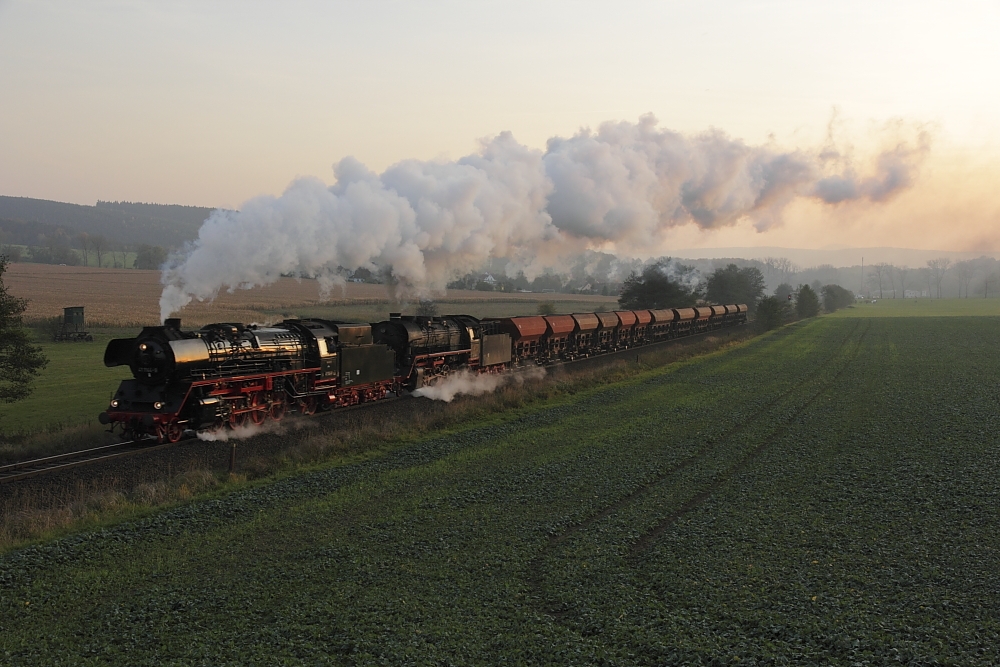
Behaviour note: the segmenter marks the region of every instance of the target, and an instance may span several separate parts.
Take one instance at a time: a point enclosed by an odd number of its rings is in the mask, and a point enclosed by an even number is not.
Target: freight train
[[[371,324],[356,324],[314,319],[291,319],[269,326],[216,323],[185,332],[178,318],[167,319],[162,326],[146,327],[135,338],[110,340],[103,357],[106,367],[129,366],[133,377],[123,381],[99,420],[127,438],[155,438],[161,442],[177,442],[186,430],[215,430],[280,420],[290,410],[304,414],[378,400],[431,384],[460,369],[478,373],[501,373],[529,365],[544,365],[599,355],[674,338],[746,323],[746,304],[684,308],[483,319],[461,314],[437,317],[390,315],[389,320]]]

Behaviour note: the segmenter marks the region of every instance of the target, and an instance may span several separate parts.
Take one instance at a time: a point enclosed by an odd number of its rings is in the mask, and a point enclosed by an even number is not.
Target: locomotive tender
[[[123,381],[99,420],[129,438],[152,436],[163,442],[178,442],[186,429],[215,430],[280,420],[289,410],[308,415],[318,411],[373,401],[432,383],[459,369],[482,373],[499,373],[521,366],[573,360],[747,322],[746,304],[690,308],[483,319],[462,315],[435,317],[391,315],[389,320],[372,324],[343,323],[319,319],[291,319],[269,326],[215,323],[194,331],[183,331],[178,318],[167,319],[163,326],[145,327],[136,338],[110,340],[104,355],[105,366],[129,365],[134,378]]]

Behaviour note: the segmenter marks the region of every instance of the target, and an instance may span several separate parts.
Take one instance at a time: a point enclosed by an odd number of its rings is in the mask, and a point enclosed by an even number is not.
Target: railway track
[[[0,465],[0,485],[29,478],[137,454],[151,452],[173,446],[192,439],[196,436],[193,431],[187,431],[179,443],[159,443],[151,439],[128,441]],[[642,353],[680,344],[691,343],[722,331],[709,331],[635,347],[605,354],[552,364],[544,367],[551,370],[561,367],[579,367],[635,357],[637,362]],[[366,403],[330,411],[319,417],[341,414],[344,410],[356,410],[374,407],[398,400],[415,398],[408,393],[397,397],[390,397],[376,402]],[[735,333],[738,329],[729,331]]]
[[[6,483],[98,462],[132,455],[141,452],[152,451],[170,446],[170,443],[158,444],[150,444],[146,441],[126,441],[83,450],[69,452],[2,465],[0,465],[0,484]]]

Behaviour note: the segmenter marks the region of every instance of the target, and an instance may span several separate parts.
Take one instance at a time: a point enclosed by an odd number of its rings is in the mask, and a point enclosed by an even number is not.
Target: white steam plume
[[[465,369],[460,370],[431,385],[414,390],[413,395],[446,402],[450,402],[459,394],[474,396],[491,392],[503,385],[513,382],[520,384],[528,380],[537,380],[545,376],[545,369],[535,366],[513,373],[499,374],[481,374]]]
[[[324,295],[344,280],[340,271],[364,268],[389,273],[402,291],[418,298],[440,290],[454,277],[479,268],[490,257],[509,257],[508,271],[524,270],[530,279],[545,262],[587,249],[647,255],[667,228],[688,223],[715,229],[750,217],[761,231],[780,222],[781,209],[795,197],[812,197],[832,205],[857,199],[880,203],[910,185],[927,148],[923,134],[916,149],[903,142],[878,158],[874,174],[858,175],[850,163],[829,150],[782,152],[771,146],[750,146],[716,131],[693,137],[657,128],[655,117],[643,116],[638,123],[607,123],[569,138],[552,138],[544,153],[519,144],[507,131],[482,144],[481,151],[454,162],[403,161],[376,175],[351,157],[335,165],[336,182],[330,187],[313,178],[296,179],[280,197],[264,196],[247,201],[239,212],[217,210],[204,223],[195,242],[170,259],[162,274],[161,318],[166,318],[194,300],[211,300],[225,286],[231,291],[274,283],[282,274],[317,276]]]

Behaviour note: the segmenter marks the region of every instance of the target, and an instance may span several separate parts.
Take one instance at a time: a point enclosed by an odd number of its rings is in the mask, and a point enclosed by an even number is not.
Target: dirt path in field
[[[697,451],[677,464],[586,519],[550,537],[542,551],[528,565],[527,582],[536,600],[544,601],[542,564],[547,554],[572,537],[637,500],[678,473],[700,461],[716,450],[718,445],[756,423],[763,417],[771,414],[771,409],[820,376],[850,343],[863,324],[861,319],[836,347],[830,355],[810,373],[786,390],[769,401],[757,414],[734,424],[717,436],[709,440]],[[679,518],[701,505],[719,488],[756,458],[772,443],[787,431],[791,423],[814,403],[846,370],[857,356],[870,327],[870,321],[864,321],[864,327],[846,361],[830,380],[823,383],[811,397],[791,414],[757,446],[715,479],[709,486],[696,494],[636,540],[629,549],[629,558],[634,562]],[[543,603],[539,610],[558,619],[565,616],[565,612],[554,610]]]

